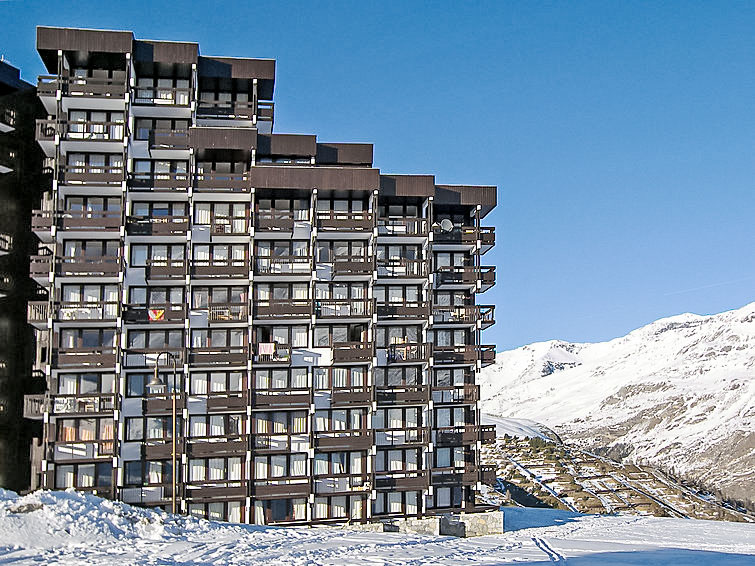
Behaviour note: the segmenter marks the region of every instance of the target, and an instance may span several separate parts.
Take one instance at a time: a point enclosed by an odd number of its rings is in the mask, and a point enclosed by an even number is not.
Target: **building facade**
[[[481,224],[496,202],[496,187],[436,185],[434,176],[381,175],[372,165],[371,144],[319,143],[314,135],[273,134],[275,61],[200,56],[198,44],[135,40],[130,32],[38,28],[37,48],[51,75],[39,78],[38,93],[49,117],[38,122],[37,139],[54,168],[52,187],[31,223],[41,243],[30,272],[47,297],[29,305],[29,320],[37,332],[36,367],[47,376],[47,394],[28,398],[29,414],[44,422],[44,438],[34,449],[34,485],[58,489],[74,487],[130,503],[168,508],[211,518],[260,524],[286,524],[352,521],[478,509],[474,495],[493,472],[479,464],[480,443],[494,439],[494,428],[480,425],[476,372],[494,360],[494,347],[481,344],[481,331],[494,323],[493,307],[478,304],[478,294],[495,284],[495,269],[481,265],[482,255],[494,245],[494,230]]]
[[[28,473],[23,469],[29,466],[28,446],[33,436],[39,436],[39,424],[23,420],[24,394],[44,391],[44,382],[39,375],[31,376],[31,362],[33,354],[33,331],[27,324],[26,302],[33,297],[33,284],[29,277],[29,252],[36,248],[36,239],[30,229],[31,210],[39,205],[39,199],[50,178],[43,174],[42,153],[35,140],[35,119],[43,114],[34,86],[20,79],[20,71],[6,62],[0,60],[0,487],[17,490],[28,488]]]

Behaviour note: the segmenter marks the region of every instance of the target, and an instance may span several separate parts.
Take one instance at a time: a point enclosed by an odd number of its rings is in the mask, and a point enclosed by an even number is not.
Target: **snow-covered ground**
[[[706,316],[686,314],[659,320],[619,338],[604,343],[582,344],[552,341],[533,344],[497,354],[496,364],[484,370],[480,379],[483,411],[499,417],[530,419],[554,430],[564,441],[577,443],[593,450],[611,450],[610,455],[652,465],[721,490],[725,496],[755,502],[755,302],[737,310]]]
[[[513,562],[542,565],[557,562],[579,565],[755,565],[755,525],[733,523],[623,516],[591,516],[552,510],[505,508],[506,534],[466,539],[357,531],[344,528],[279,528],[224,524],[186,517],[174,517],[73,492],[38,492],[22,497],[0,490],[0,565],[52,564],[61,565],[167,565],[172,564],[341,565],[493,565]]]

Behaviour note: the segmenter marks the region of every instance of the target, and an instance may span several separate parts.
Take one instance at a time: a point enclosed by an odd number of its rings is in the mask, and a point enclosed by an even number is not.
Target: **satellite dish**
[[[453,223],[450,219],[446,218],[440,222],[440,227],[442,232],[450,232],[454,229]]]

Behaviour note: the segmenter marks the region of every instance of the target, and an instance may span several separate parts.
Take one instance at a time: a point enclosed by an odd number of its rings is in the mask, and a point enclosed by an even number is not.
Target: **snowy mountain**
[[[654,466],[717,491],[724,497],[755,504],[755,302],[737,310],[709,316],[686,314],[662,319],[609,342],[580,344],[555,341],[537,343],[497,354],[496,364],[484,370],[480,380],[484,412],[500,417],[531,419],[552,429],[564,440],[617,458]]]
[[[749,524],[647,517],[586,515],[549,509],[504,508],[505,534],[464,539],[410,534],[360,531],[349,527],[281,528],[221,523],[138,508],[76,492],[36,492],[23,497],[0,489],[0,563],[21,566],[42,564],[108,566],[241,564],[335,566],[363,565],[386,566],[417,566],[431,564],[436,566],[565,563],[588,566],[596,564],[734,566],[751,565],[755,548],[755,525]]]

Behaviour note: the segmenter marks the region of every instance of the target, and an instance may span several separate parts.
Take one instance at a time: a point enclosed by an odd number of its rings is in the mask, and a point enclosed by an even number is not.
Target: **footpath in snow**
[[[176,517],[74,492],[38,492],[22,497],[0,489],[0,565],[162,565],[177,564],[334,565],[490,565],[511,563],[542,565],[556,563],[579,565],[617,564],[628,565],[755,565],[755,525],[747,524],[643,517],[582,515],[565,511],[505,508],[506,534],[466,539],[386,533],[369,533],[341,528],[281,528],[226,524],[187,517]]]

